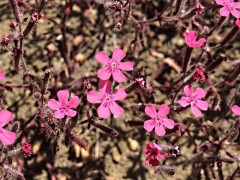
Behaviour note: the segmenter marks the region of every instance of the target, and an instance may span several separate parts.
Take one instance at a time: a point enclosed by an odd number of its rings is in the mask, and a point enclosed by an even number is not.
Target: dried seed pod
[[[220,43],[221,46],[223,46],[227,43],[236,35],[239,30],[239,28],[236,24],[231,30]]]
[[[144,123],[143,121],[139,121],[132,120],[125,122],[125,124],[128,128],[128,126],[132,127],[137,126],[141,126],[142,127]]]
[[[36,23],[38,23],[39,18],[39,14],[37,12],[33,12],[29,21],[23,32],[23,37],[26,37],[31,31]]]
[[[20,128],[21,128],[20,122],[16,121],[15,123],[14,121],[13,127],[12,125],[11,131],[16,133],[20,132]]]
[[[194,49],[187,46],[185,52],[182,64],[182,69],[184,74],[186,72],[190,61],[191,54],[193,50]]]
[[[50,69],[49,69],[45,71],[44,77],[42,81],[42,83],[41,94],[44,95],[47,90],[50,78],[51,78],[51,73]]]
[[[89,123],[97,128],[98,128],[109,135],[114,136],[118,136],[118,132],[115,130],[111,128],[99,123],[94,120],[90,119],[92,120],[89,120]]]
[[[234,69],[230,71],[229,72],[226,78],[224,79],[228,82],[231,82],[235,80],[238,76],[240,73],[240,63],[239,65],[235,65]]]
[[[25,180],[24,175],[20,172],[13,168],[5,164],[4,165],[3,167],[4,169],[7,174],[12,176],[13,178],[14,179]]]
[[[20,14],[17,0],[9,0],[9,3],[11,7],[13,13],[17,23],[20,24],[21,20],[20,19]]]
[[[177,0],[176,3],[175,10],[173,14],[174,15],[178,14],[179,12],[182,8],[183,0]]]
[[[214,69],[222,63],[222,62],[227,60],[226,56],[224,55],[220,55],[216,60],[211,62],[207,65],[205,69],[206,71],[210,71]]]
[[[85,149],[86,150],[88,150],[89,149],[88,144],[77,136],[77,135],[73,133],[72,132],[70,136],[73,141],[81,147]]]

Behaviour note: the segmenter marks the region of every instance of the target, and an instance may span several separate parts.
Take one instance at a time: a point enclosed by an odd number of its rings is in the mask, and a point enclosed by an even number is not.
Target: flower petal
[[[60,107],[60,103],[58,102],[54,99],[50,99],[48,102],[48,107],[53,110],[58,110]]]
[[[220,10],[220,15],[226,17],[228,17],[230,12],[231,11],[227,11],[229,10],[225,7],[222,7]]]
[[[80,100],[78,96],[73,96],[68,103],[68,104],[70,108],[74,108],[78,106],[80,102]]]
[[[97,112],[99,117],[102,118],[109,118],[110,116],[110,112],[109,107],[107,103],[103,103],[98,107]]]
[[[145,108],[145,113],[152,118],[156,118],[157,117],[157,113],[155,107],[154,106],[150,104],[151,105],[147,105]]]
[[[102,94],[106,93],[110,93],[111,92],[111,88],[112,84],[111,81],[107,80],[100,80],[98,84],[98,86],[100,90],[102,93]]]
[[[117,100],[115,101],[120,100],[124,100],[127,96],[127,95],[124,88],[121,88],[117,89],[117,90],[114,95],[114,100]]]
[[[168,113],[169,115],[170,109],[166,104],[165,104],[161,104],[163,105],[160,105],[158,113],[158,116],[165,117]]]
[[[189,102],[189,98],[184,96],[182,97],[181,98],[178,102],[179,102],[180,106],[185,107],[189,105],[190,103]]]
[[[151,132],[155,126],[156,124],[156,120],[146,120],[144,123],[144,129],[149,132]]]
[[[225,1],[223,0],[215,0],[217,4],[222,5],[224,5]]]
[[[77,112],[74,110],[70,109],[67,111],[65,111],[65,115],[70,116],[68,117],[72,117],[76,116]]]
[[[3,80],[5,77],[5,73],[2,71],[0,71],[0,80]]]
[[[197,88],[194,92],[193,95],[194,98],[199,99],[203,98],[207,95],[206,94],[205,90],[201,88]]]
[[[108,55],[103,51],[99,51],[96,55],[95,57],[98,62],[102,64],[107,65],[108,61],[112,60],[108,57]]]
[[[193,104],[191,104],[191,109],[193,113],[195,116],[196,117],[200,117],[201,115],[201,114],[200,110],[197,108],[198,107]]]
[[[5,146],[11,145],[15,142],[16,138],[16,134],[10,131],[6,130],[2,128],[0,130],[0,139]]]
[[[234,17],[238,19],[239,17],[240,19],[240,13],[237,9],[233,9],[231,12],[231,13]]]
[[[163,119],[163,123],[162,124],[169,129],[173,129],[175,124],[173,120],[172,119],[164,118]]]
[[[127,71],[132,71],[133,69],[133,62],[132,62],[126,61],[128,62],[124,62],[120,63],[119,68],[119,69]]]
[[[204,38],[199,39],[196,43],[195,46],[198,47],[202,46],[206,41],[206,39]]]
[[[237,2],[233,3],[234,7],[238,9],[240,9],[240,2]]]
[[[240,107],[236,105],[234,105],[234,107],[233,105],[231,109],[232,111],[235,115],[240,116]]]
[[[235,23],[238,27],[240,30],[240,19],[237,19]]]
[[[124,82],[126,80],[126,76],[118,69],[116,67],[112,73],[113,77],[113,79],[119,83]]]
[[[126,53],[122,50],[118,48],[115,48],[113,51],[112,60],[118,62],[120,62],[126,55]]]
[[[117,104],[117,103],[113,101],[114,102],[111,102],[109,106],[110,110],[112,113],[113,115],[114,113],[114,117],[119,117],[123,115],[124,113],[124,109]]]
[[[64,101],[67,102],[69,97],[69,91],[67,90],[61,90],[59,91],[58,91],[57,95],[60,101]]]
[[[159,136],[164,136],[165,134],[165,130],[162,124],[160,123],[156,123],[155,129],[155,133]]]
[[[208,109],[208,102],[207,101],[197,100],[196,105],[197,107],[205,111]]]
[[[13,120],[12,119],[12,115],[13,116],[11,112],[7,110],[1,110],[0,113],[0,128],[5,126],[5,125],[9,123],[9,121]]]
[[[103,80],[108,80],[110,78],[111,74],[111,68],[110,68],[107,66],[104,67],[98,70],[97,74],[98,78],[99,78]]]
[[[192,91],[192,86],[190,85],[186,85],[184,88],[184,92],[187,96],[191,96],[193,92]]]
[[[87,98],[88,102],[95,104],[103,102],[102,101],[102,99],[103,95],[96,91],[92,90],[87,93]]]
[[[55,111],[54,113],[54,117],[58,119],[60,119],[64,118],[65,115],[64,112],[60,111]]]

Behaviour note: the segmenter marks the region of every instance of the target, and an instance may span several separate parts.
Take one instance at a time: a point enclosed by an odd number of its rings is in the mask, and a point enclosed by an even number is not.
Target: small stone
[[[79,35],[80,36],[76,36],[73,41],[73,43],[76,47],[77,46],[83,41],[83,36]]]
[[[81,156],[83,160],[87,159],[88,158],[90,154],[89,155],[89,151],[84,150],[86,149],[80,148]],[[78,147],[79,147],[79,146],[78,145]]]
[[[54,43],[51,43],[46,46],[46,47],[48,51],[53,52],[57,51],[58,49]]]
[[[135,140],[130,138],[129,137],[127,141],[128,143],[129,149],[134,152],[138,151],[139,149],[139,143]]]
[[[85,57],[82,53],[78,53],[75,57],[75,60],[80,63],[83,63],[85,59]]]
[[[38,153],[40,149],[41,145],[41,142],[37,142],[37,143],[33,145],[32,150],[32,151],[34,155]]]
[[[113,160],[115,163],[119,163],[120,162],[122,158],[117,149],[115,147],[112,151],[112,156]]]

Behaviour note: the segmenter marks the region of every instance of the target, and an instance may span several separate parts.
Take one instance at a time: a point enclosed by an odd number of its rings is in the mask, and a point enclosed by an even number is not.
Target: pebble
[[[122,158],[117,149],[115,147],[112,151],[112,156],[113,160],[115,163],[119,163],[120,162]]]
[[[139,149],[139,143],[135,140],[131,138],[128,138],[127,142],[128,142],[129,149],[134,152],[138,151]]]

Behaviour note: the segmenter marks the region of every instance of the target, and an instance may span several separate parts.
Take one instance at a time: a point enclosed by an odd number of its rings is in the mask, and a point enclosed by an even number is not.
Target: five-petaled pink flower
[[[101,103],[97,110],[98,116],[101,118],[109,118],[110,116],[110,110],[115,117],[119,117],[124,113],[124,109],[118,105],[115,101],[122,100],[124,100],[125,99],[127,95],[124,89],[125,88],[120,88],[115,91],[117,92],[111,93],[111,89],[112,83],[108,80],[102,80],[99,82],[99,86],[100,92],[99,92],[92,90],[87,93],[87,99],[90,103],[97,104]]]
[[[16,134],[10,131],[4,129],[3,127],[7,124],[12,120],[12,113],[7,110],[1,110],[0,113],[0,139],[4,146],[5,145],[12,145],[15,141],[16,138]]]
[[[240,18],[240,12],[236,9],[240,9],[240,2],[235,2],[232,0],[215,0],[217,4],[224,6],[224,8],[223,6],[220,10],[220,15],[226,17],[228,17],[230,13],[235,17],[238,18]]]
[[[159,164],[159,160],[157,159],[165,159],[167,157],[167,153],[165,153],[161,154],[162,148],[158,145],[154,143],[155,144],[147,144],[145,149],[144,152],[146,156],[145,163],[146,165],[153,166],[158,166]]]
[[[48,102],[48,106],[50,109],[57,110],[54,113],[55,118],[61,119],[65,117],[65,115],[70,117],[74,117],[75,116],[77,112],[76,111],[71,109],[71,108],[75,108],[79,105],[80,101],[78,97],[77,96],[73,96],[68,102],[69,96],[69,91],[67,90],[59,90],[57,94],[59,101],[59,102],[54,99],[50,99]]]
[[[163,104],[159,106],[159,110],[157,113],[155,107],[152,105],[147,105],[145,109],[145,113],[153,119],[147,120],[144,123],[144,128],[149,132],[153,130],[154,127],[155,129],[155,133],[159,136],[164,136],[166,132],[165,131],[164,126],[168,128],[169,129],[173,129],[175,124],[173,120],[171,119],[166,118],[166,115],[169,114],[170,110],[170,108],[165,104]]]
[[[199,108],[205,111],[208,109],[208,102],[199,99],[205,98],[204,97],[206,96],[206,92],[202,88],[198,88],[193,92],[191,85],[187,85],[184,87],[184,91],[186,95],[186,96],[181,97],[180,101],[179,99],[179,104],[183,107],[185,107],[189,105],[191,105],[191,108],[193,113],[196,117],[200,117],[201,115],[201,113],[199,109],[197,108]]]
[[[197,41],[196,40],[198,36],[198,35],[197,31],[188,31],[184,32],[185,41],[188,46],[192,48],[194,48],[201,47],[206,41],[206,39],[204,38],[202,38]]]
[[[238,116],[240,116],[240,107],[236,105],[233,105],[231,109],[234,114]]]
[[[122,50],[118,48],[113,49],[113,53],[112,58],[109,58],[107,54],[103,51],[101,51],[96,54],[96,58],[98,62],[103,64],[106,66],[98,70],[97,75],[100,79],[104,80],[108,80],[112,74],[114,80],[120,83],[126,80],[126,76],[120,70],[131,71],[133,70],[133,63],[128,61],[126,62],[121,62],[121,61],[126,55],[126,53]]]

